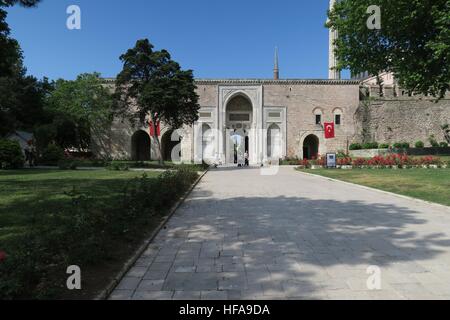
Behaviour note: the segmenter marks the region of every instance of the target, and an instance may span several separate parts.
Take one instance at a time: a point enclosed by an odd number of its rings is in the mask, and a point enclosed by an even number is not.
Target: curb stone
[[[184,202],[198,184],[207,173],[210,169],[206,169],[198,178],[186,192],[171,208],[168,214],[164,218],[160,224],[143,243],[136,251],[133,255],[125,264],[115,277],[106,287],[94,300],[107,300],[108,298],[129,270],[133,267],[135,263],[145,251],[152,242],[159,232],[160,232],[177,210]]]

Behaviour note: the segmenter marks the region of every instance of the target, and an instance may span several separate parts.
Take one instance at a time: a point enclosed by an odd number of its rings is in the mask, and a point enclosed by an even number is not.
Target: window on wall
[[[212,117],[212,113],[210,112],[200,112],[199,117],[202,118],[210,118]]]
[[[335,117],[335,125],[341,125],[342,121],[342,116],[340,114],[336,114]]]
[[[250,120],[250,115],[248,114],[230,114],[229,116],[229,120],[234,122],[236,121],[240,121],[249,122]]]
[[[322,116],[320,114],[316,114],[315,117],[315,121],[316,125],[318,125],[322,124]]]

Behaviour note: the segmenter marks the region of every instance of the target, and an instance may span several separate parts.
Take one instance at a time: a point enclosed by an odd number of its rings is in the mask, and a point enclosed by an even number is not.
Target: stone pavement
[[[450,207],[431,205],[297,172],[292,168],[282,168],[276,176],[262,176],[259,169],[218,168],[209,172],[179,209],[111,295],[109,299],[181,299],[185,300],[266,299],[450,299]],[[369,266],[375,266],[380,270],[381,290],[369,290],[367,282],[371,274],[367,273]]]

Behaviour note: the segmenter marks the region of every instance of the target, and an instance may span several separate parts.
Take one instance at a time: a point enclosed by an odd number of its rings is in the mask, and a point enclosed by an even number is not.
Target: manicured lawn
[[[0,241],[12,235],[15,231],[22,228],[33,212],[40,212],[42,208],[57,207],[69,202],[71,198],[65,193],[73,191],[74,187],[76,191],[86,193],[93,197],[99,206],[114,206],[114,200],[123,190],[127,182],[134,178],[142,176],[143,172],[139,172],[123,171],[125,172],[103,170],[95,171],[70,171],[48,170],[19,170],[17,171],[0,171]],[[151,173],[146,173],[149,177],[158,175],[160,173]]]
[[[334,170],[320,169],[318,170],[300,170],[308,173],[315,174],[362,185],[416,198],[438,203],[450,206],[450,169],[406,169],[402,170],[386,169],[364,169],[342,170]]]

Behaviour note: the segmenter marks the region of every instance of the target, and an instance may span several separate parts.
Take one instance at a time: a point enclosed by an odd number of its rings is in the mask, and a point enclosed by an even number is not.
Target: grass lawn
[[[364,169],[342,170],[334,170],[321,169],[317,170],[301,170],[301,171],[341,180],[387,191],[416,198],[450,206],[450,169],[406,169],[402,170],[384,169]]]
[[[90,171],[29,170],[19,170],[15,171],[0,171],[0,241],[13,234],[15,230],[22,228],[25,222],[33,212],[37,212],[40,208],[59,207],[59,205],[67,203],[71,199],[65,193],[74,190],[87,193],[95,199],[100,206],[114,206],[114,200],[121,193],[127,182],[131,179],[142,176],[143,172],[125,171],[110,171],[106,170]],[[149,177],[154,176],[156,177],[159,173],[146,172]]]
[[[65,193],[74,190],[88,194],[97,207],[114,208],[127,183],[137,177],[143,176],[142,172],[100,170],[96,171],[70,171],[48,170],[18,170],[16,171],[0,171],[0,250],[8,251],[9,245],[16,237],[20,239],[21,235],[28,227],[31,217],[36,214],[49,213],[70,205],[72,199]],[[83,270],[83,291],[72,291],[67,298],[93,298],[121,268],[124,261],[132,254],[144,236],[152,231],[160,222],[163,217],[155,217],[145,232],[128,242],[115,243],[114,260],[105,262],[87,270]],[[145,174],[150,178],[155,177],[161,173],[151,172]]]

